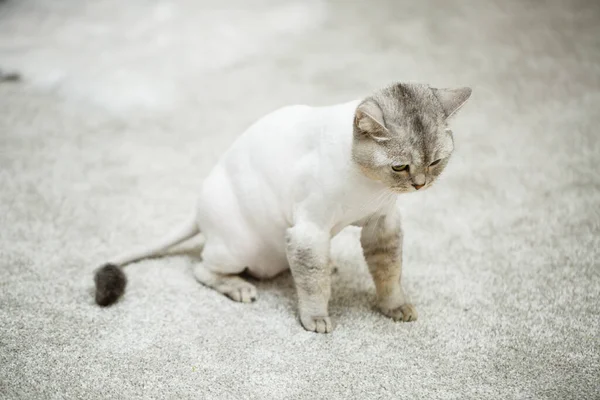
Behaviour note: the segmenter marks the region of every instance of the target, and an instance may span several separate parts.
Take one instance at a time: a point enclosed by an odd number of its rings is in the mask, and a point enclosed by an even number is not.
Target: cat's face
[[[409,84],[398,84],[389,87],[364,100],[357,109],[354,124],[353,158],[365,175],[384,184],[394,191],[400,193],[426,189],[432,185],[445,168],[453,150],[453,136],[447,125],[447,120],[470,96],[471,90],[467,88],[454,90],[432,89],[425,85]]]

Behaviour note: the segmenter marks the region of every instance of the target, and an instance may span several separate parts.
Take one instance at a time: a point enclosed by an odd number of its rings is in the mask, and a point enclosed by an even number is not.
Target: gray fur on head
[[[447,89],[435,89],[423,84],[405,84],[399,83],[387,87],[375,93],[361,102],[356,111],[354,128],[353,158],[365,174],[371,178],[382,182],[397,192],[405,192],[430,186],[443,171],[453,151],[453,137],[447,126],[447,120],[467,101],[471,94],[471,88]],[[394,171],[392,167],[406,166],[402,171]]]

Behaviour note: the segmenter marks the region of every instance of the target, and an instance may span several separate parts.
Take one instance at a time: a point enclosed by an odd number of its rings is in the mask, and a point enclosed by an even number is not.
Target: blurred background
[[[264,398],[265,387],[277,398],[376,398],[489,398],[594,398],[599,394],[600,324],[600,179],[598,175],[600,110],[600,4],[597,0],[369,1],[226,0],[222,1],[0,0],[0,165],[0,389],[11,398],[81,397],[95,390],[99,397]],[[190,259],[182,256],[132,265],[128,271],[132,283],[122,303],[110,310],[95,309],[91,293],[93,269],[112,255],[155,238],[185,218],[193,206],[200,183],[220,155],[250,123],[274,109],[289,104],[327,105],[356,99],[394,81],[422,82],[437,87],[471,86],[474,94],[452,123],[457,150],[440,183],[430,191],[402,198],[406,234],[404,283],[421,316],[416,324],[393,324],[372,310],[374,291],[358,246],[357,229],[346,230],[334,241],[333,256],[341,269],[335,280],[331,311],[338,327],[327,339],[303,332],[295,320],[294,287],[289,274],[259,285],[260,302],[246,309],[197,286],[189,271]]]

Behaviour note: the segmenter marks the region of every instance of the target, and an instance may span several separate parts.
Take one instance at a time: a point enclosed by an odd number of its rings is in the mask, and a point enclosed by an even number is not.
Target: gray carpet
[[[8,0],[0,3],[0,68],[21,72],[22,82],[0,82],[0,399],[116,398],[233,399],[483,399],[600,399],[600,4],[597,0],[562,1],[293,1],[79,1]],[[250,305],[237,304],[195,283],[190,268],[201,242],[188,243],[171,257],[140,262],[127,268],[130,284],[125,297],[116,306],[102,310],[93,303],[92,271],[110,256],[158,237],[188,216],[201,182],[219,155],[250,122],[276,108],[291,103],[330,104],[354,99],[395,80],[427,82],[437,86],[471,85],[475,94],[453,123],[457,150],[441,182],[429,192],[406,195],[402,202],[406,231],[404,284],[420,314],[416,323],[394,323],[374,310],[374,288],[360,253],[357,229],[347,229],[334,240],[333,255],[338,265],[330,308],[336,327],[332,335],[307,334],[297,321],[293,283],[289,273],[259,285],[259,301]]]

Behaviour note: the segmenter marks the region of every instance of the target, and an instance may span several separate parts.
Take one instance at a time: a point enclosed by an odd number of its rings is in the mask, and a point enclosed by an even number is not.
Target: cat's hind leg
[[[257,298],[257,291],[255,286],[237,275],[223,274],[215,272],[208,268],[204,263],[200,262],[194,266],[194,275],[199,282],[225,295],[235,301],[245,303],[249,303],[255,301]]]

